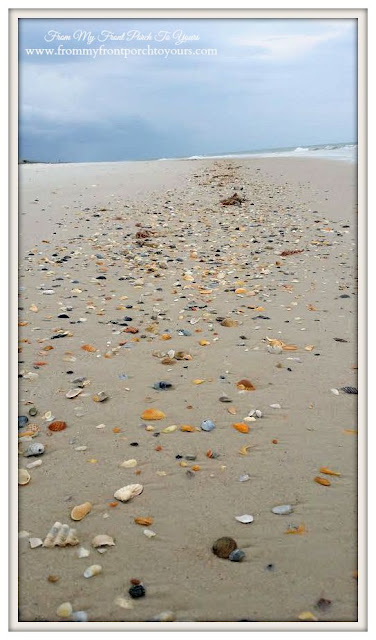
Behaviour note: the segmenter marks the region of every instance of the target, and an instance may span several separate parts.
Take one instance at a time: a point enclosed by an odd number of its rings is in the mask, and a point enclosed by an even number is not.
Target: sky
[[[81,162],[135,160],[215,154],[341,142],[357,142],[357,24],[353,19],[169,19],[106,20],[102,19],[30,19],[19,19],[19,158],[47,162]],[[36,49],[49,49],[50,53],[36,53]],[[195,55],[182,52],[188,49],[194,51]]]

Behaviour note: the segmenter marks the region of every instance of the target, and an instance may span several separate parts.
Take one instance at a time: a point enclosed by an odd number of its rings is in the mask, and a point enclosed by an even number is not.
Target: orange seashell
[[[306,533],[306,528],[304,524],[302,523],[295,529],[289,529],[284,532],[286,534],[294,534],[301,535],[305,533]]]
[[[137,517],[133,519],[135,523],[143,526],[149,526],[153,523],[154,519],[151,517],[147,517],[145,518],[141,517]]]
[[[170,340],[172,336],[169,334],[166,333],[161,335],[161,339],[167,341],[165,340]]]
[[[50,345],[47,345],[43,347],[43,351],[49,351],[54,349],[54,347]]]
[[[113,433],[118,434],[116,433],[121,433],[121,429],[119,427],[115,427],[112,429]]]
[[[283,344],[282,347],[283,350],[292,351],[294,351],[298,349],[299,348],[295,345],[287,345]]]
[[[274,444],[278,444],[278,440],[277,439],[273,439],[272,442]]]
[[[204,339],[203,339],[199,341],[199,344],[202,346],[206,346],[210,344],[210,342]]]
[[[244,288],[237,288],[235,291],[236,294],[244,294],[248,291]]]
[[[162,364],[167,365],[171,365],[176,364],[176,361],[173,359],[169,357],[166,357],[161,360],[161,362]]]
[[[123,331],[126,333],[136,334],[140,331],[137,328],[133,327],[128,327]]]
[[[26,321],[20,321],[19,323],[18,321],[18,326],[27,326],[28,324],[28,322]]]
[[[200,466],[198,465],[193,465],[192,468],[193,471],[198,471],[200,470]]]
[[[119,503],[117,502],[111,502],[109,503],[108,503],[111,508],[113,508],[117,507]]]
[[[180,428],[181,431],[186,432],[192,432],[196,431],[196,428],[190,425],[182,425]]]
[[[166,418],[165,414],[161,411],[156,409],[147,409],[141,414],[141,418],[144,420],[160,420]]]
[[[245,390],[250,391],[255,390],[255,388],[251,381],[250,381],[247,379],[243,379],[236,383],[237,388],[241,390]]]
[[[342,475],[338,472],[333,471],[328,468],[324,467],[321,467],[319,471],[324,474],[335,476],[340,476]]]
[[[77,506],[76,506],[72,509],[71,514],[70,516],[72,520],[79,521],[83,519],[87,514],[91,512],[92,508],[92,504],[90,502],[86,502],[82,504]]]
[[[47,362],[41,361],[36,361],[38,362],[34,362],[33,365],[36,366],[43,366],[47,365]]]
[[[322,478],[317,476],[317,477],[314,478],[314,481],[319,484],[325,486],[330,486],[331,484],[329,480],[325,478]]]
[[[234,423],[232,427],[242,433],[249,433],[249,429],[250,430],[248,425],[244,423]]]
[[[48,425],[48,429],[51,431],[60,431],[65,430],[67,426],[66,422],[62,421],[53,421]]]
[[[161,445],[157,445],[155,448],[156,451],[160,451],[162,450],[162,446]]]
[[[207,450],[205,455],[209,458],[213,458],[213,452],[210,448],[209,450]]]
[[[81,346],[81,349],[86,351],[89,352],[96,352],[97,350],[97,348],[92,345],[88,344],[86,344]]]

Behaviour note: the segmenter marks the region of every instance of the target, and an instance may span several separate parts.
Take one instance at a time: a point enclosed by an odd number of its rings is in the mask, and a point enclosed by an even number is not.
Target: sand
[[[357,252],[356,167],[339,162],[314,159],[255,158],[72,165],[29,165],[20,167],[19,321],[20,354],[19,415],[26,415],[33,405],[39,413],[28,421],[38,425],[41,432],[32,440],[46,445],[41,466],[30,469],[31,482],[19,489],[19,531],[24,532],[19,540],[19,621],[64,621],[55,613],[61,602],[71,602],[74,611],[86,611],[89,622],[150,621],[162,611],[171,610],[177,622],[294,621],[307,610],[321,622],[357,621],[357,396],[340,390],[347,386],[357,387]],[[55,520],[75,527],[81,545],[91,551],[88,558],[77,557],[77,548],[30,548],[29,537],[44,538]],[[231,535],[246,555],[240,564],[216,557],[211,550],[214,540]],[[141,482],[144,492],[129,502],[112,505],[117,488]],[[97,533],[113,536],[116,545],[99,555],[90,542]],[[93,511],[76,524],[69,518],[73,506],[91,501]],[[131,578],[141,579],[147,596],[133,601],[128,593]],[[68,424],[64,432],[50,433],[44,415],[48,412]],[[249,433],[237,432],[232,423],[243,423],[253,409],[261,409],[263,416],[247,422]],[[192,358],[162,365],[162,353],[183,351]],[[79,376],[90,382],[75,399],[65,397]],[[135,517],[151,517],[155,537],[147,538]],[[153,422],[140,419],[146,408],[160,409],[166,418]],[[296,350],[268,350],[269,339],[297,346]],[[87,580],[82,576],[85,568],[100,563],[103,573]],[[237,191],[245,201],[227,208],[219,203]],[[294,511],[288,516],[274,515],[272,507],[290,503]],[[255,391],[240,391],[235,384],[245,377],[253,383]],[[211,419],[217,427],[209,433],[199,430],[202,420]],[[152,388],[157,381],[169,381],[174,388],[160,391]],[[243,513],[254,516],[252,524],[241,524],[234,519]],[[100,404],[91,397],[102,390],[110,397]],[[136,468],[121,468],[122,461],[136,458]],[[330,479],[331,487],[315,483],[315,476]],[[340,476],[320,474],[321,466],[336,471]],[[238,326],[221,326],[221,318],[235,320]],[[36,459],[19,456],[20,468]],[[136,239],[136,233],[146,229],[154,235]],[[182,424],[198,428],[193,432],[181,432]],[[173,433],[160,433],[169,425],[178,425]],[[94,345],[96,352],[83,351],[83,344]],[[316,605],[320,599],[331,601],[325,608]],[[302,525],[304,533],[285,533]],[[217,458],[206,457],[208,449],[218,454]],[[284,258],[280,253],[301,250]],[[230,404],[218,400],[227,394]],[[69,335],[53,339],[60,331]],[[31,443],[21,441],[22,451]]]

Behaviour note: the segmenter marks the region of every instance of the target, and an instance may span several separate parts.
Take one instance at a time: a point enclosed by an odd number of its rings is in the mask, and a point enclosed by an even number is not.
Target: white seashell
[[[73,609],[72,605],[68,602],[64,602],[58,607],[56,612],[59,617],[64,618],[68,618],[72,615]]]
[[[22,539],[27,537],[30,536],[30,532],[26,531],[27,530],[23,530],[18,533],[19,540],[20,539]]]
[[[276,404],[271,404],[270,407],[274,409],[281,409],[281,405],[278,403],[274,403]]]
[[[28,447],[24,453],[24,457],[27,457],[39,455],[43,454],[45,449],[44,445],[41,443],[33,443],[28,446]]]
[[[101,534],[94,537],[91,544],[95,548],[97,548],[107,546],[115,546],[115,543],[112,537],[105,534]]]
[[[114,604],[122,608],[127,609],[133,609],[133,603],[129,600],[120,596],[114,600]]]
[[[171,622],[176,620],[176,615],[171,611],[165,611],[156,615],[152,620],[152,621],[159,622]]]
[[[75,451],[83,451],[87,450],[87,446],[77,446],[79,447],[75,447]]]
[[[335,388],[332,388],[331,391],[334,395],[339,395],[339,390]]]
[[[135,497],[141,494],[143,490],[143,485],[139,484],[132,484],[121,488],[114,493],[114,497],[122,502],[126,502]]]
[[[90,578],[101,573],[102,571],[102,566],[100,565],[92,565],[86,569],[85,570],[83,574],[85,578]]]
[[[281,347],[277,345],[273,346],[272,345],[268,345],[267,347],[267,351],[270,353],[274,354],[278,354],[282,353],[282,349]]]
[[[18,469],[18,485],[27,485],[30,481],[31,477],[27,470],[25,469]]]
[[[97,429],[101,429],[105,428],[106,425],[104,424],[100,424],[96,426]]]
[[[257,418],[261,418],[263,415],[262,411],[258,409],[256,409],[255,414]]]
[[[88,614],[84,611],[75,611],[77,612],[73,612],[72,617],[73,620],[77,622],[87,622],[88,620]]]
[[[51,295],[55,293],[55,291],[51,289],[49,290],[45,290],[41,292],[45,295]]]
[[[39,459],[26,465],[27,469],[31,469],[42,465],[42,460]]]
[[[255,422],[256,420],[257,419],[253,416],[247,416],[243,418],[243,421],[246,422]]]
[[[60,547],[71,546],[76,546],[79,542],[74,529],[71,529],[69,525],[65,525],[56,521],[48,533],[43,543],[43,546],[49,548],[58,546]]]
[[[245,515],[236,516],[235,519],[239,522],[246,524],[253,522],[254,518],[253,516],[248,514],[243,514]]]
[[[171,349],[168,351],[167,352],[168,357],[172,358],[170,359],[174,358],[175,354],[175,350]]]
[[[77,556],[80,558],[84,558],[89,556],[90,554],[90,550],[86,549],[83,547],[79,547],[77,551]]]
[[[73,398],[77,397],[82,391],[82,388],[73,388],[66,393],[66,397],[70,399]]]
[[[137,460],[135,459],[128,459],[130,460],[125,460],[120,466],[124,468],[131,468],[137,466]]]
[[[34,372],[29,372],[22,377],[25,379],[30,380],[37,379],[39,376],[40,375]]]
[[[287,515],[292,513],[293,511],[293,507],[290,505],[279,505],[277,506],[272,508],[272,512],[275,514],[280,515]]]
[[[239,479],[240,482],[245,482],[249,480],[251,479],[249,478],[251,478],[249,474],[245,474],[239,477]]]
[[[43,541],[39,538],[29,538],[29,542],[31,549],[39,547],[43,545]]]
[[[151,538],[156,536],[156,533],[153,531],[149,529],[144,529],[143,532],[146,537]]]

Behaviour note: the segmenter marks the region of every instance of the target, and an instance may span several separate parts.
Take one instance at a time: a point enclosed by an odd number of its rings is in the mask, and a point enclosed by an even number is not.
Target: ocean
[[[329,143],[327,144],[292,147],[277,148],[239,152],[218,154],[214,155],[203,155],[191,156],[185,159],[222,158],[236,158],[259,157],[295,157],[324,158],[354,163],[357,163],[357,157],[358,145],[353,143]]]

